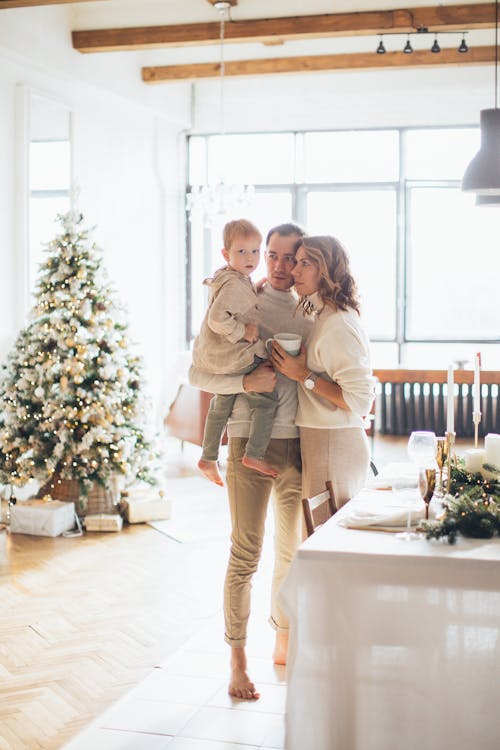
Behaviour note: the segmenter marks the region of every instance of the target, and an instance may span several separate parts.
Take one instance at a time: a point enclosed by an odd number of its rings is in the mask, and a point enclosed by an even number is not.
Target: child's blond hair
[[[262,241],[262,235],[256,226],[250,221],[243,219],[239,219],[228,222],[224,227],[223,234],[224,249],[228,250],[231,248],[232,244],[237,236],[247,238],[251,236],[255,236],[259,238],[259,245]]]

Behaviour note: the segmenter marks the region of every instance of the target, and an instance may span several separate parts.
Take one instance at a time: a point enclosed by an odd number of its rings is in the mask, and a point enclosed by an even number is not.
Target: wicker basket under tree
[[[95,483],[87,493],[81,490],[80,481],[73,479],[62,479],[57,471],[40,489],[37,496],[41,498],[49,496],[54,500],[69,502],[74,502],[76,512],[81,518],[93,514],[113,514],[118,512],[117,508],[120,498],[117,480],[113,479],[108,487]]]

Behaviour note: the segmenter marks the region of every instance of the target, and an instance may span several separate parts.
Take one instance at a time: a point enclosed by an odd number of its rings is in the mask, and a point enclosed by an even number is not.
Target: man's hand
[[[245,333],[243,339],[251,343],[257,342],[259,332],[257,325],[253,324],[245,324]]]
[[[245,392],[255,392],[262,393],[271,392],[274,390],[276,383],[276,375],[271,363],[267,361],[262,363],[250,373],[243,376],[243,387]]]

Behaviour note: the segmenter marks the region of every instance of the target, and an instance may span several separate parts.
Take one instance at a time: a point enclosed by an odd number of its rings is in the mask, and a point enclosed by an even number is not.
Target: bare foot
[[[200,459],[197,465],[201,472],[211,481],[220,486],[224,486],[223,480],[219,472],[218,465],[216,461],[211,461],[203,459]]]
[[[232,648],[231,661],[231,675],[228,690],[229,695],[240,699],[253,700],[260,698],[260,694],[256,691],[254,683],[250,679],[247,670],[246,656],[244,648]]]
[[[274,477],[278,477],[278,471],[264,460],[252,457],[244,456],[242,460],[242,464],[247,467],[255,470],[265,475],[268,475]]]
[[[273,654],[273,658],[274,664],[279,665],[286,665],[287,661],[288,639],[288,633],[284,631],[277,631],[276,634],[275,646]]]

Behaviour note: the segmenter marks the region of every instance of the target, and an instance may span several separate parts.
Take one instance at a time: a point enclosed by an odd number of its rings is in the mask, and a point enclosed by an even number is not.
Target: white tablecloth
[[[281,590],[282,603],[289,616],[291,629],[286,720],[286,750],[466,750],[497,750],[500,746],[500,540],[461,540],[454,546],[438,541],[401,541],[393,533],[348,529],[338,524],[343,514],[348,513],[350,503],[301,545]],[[374,503],[383,503],[384,494],[370,489]],[[366,504],[367,491],[360,494]]]

